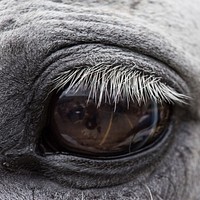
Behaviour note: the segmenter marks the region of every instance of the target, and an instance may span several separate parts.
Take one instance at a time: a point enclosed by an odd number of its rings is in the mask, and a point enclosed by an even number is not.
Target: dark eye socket
[[[64,91],[56,95],[50,106],[49,119],[39,143],[39,149],[42,154],[59,152],[62,153],[68,153],[79,156],[93,158],[113,158],[131,155],[148,149],[155,145],[165,134],[168,129],[170,121],[171,107],[167,103],[160,104],[150,101],[141,104],[135,103],[128,103],[125,101],[121,101],[116,104],[113,104],[108,101],[104,101],[99,107],[93,98],[88,98],[88,92],[79,90],[75,92],[63,90]]]

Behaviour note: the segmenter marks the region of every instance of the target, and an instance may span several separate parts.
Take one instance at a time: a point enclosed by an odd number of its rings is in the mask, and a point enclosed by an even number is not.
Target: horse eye
[[[46,127],[39,143],[39,148],[42,153],[52,152],[68,153],[82,157],[105,158],[125,156],[145,150],[150,148],[160,141],[168,130],[170,120],[171,108],[167,103],[160,104],[150,101],[144,103],[140,105],[137,103],[128,103],[124,101],[113,104],[108,101],[103,103],[99,106],[94,99],[89,98],[88,92],[82,91],[76,91],[76,92],[64,90],[64,91],[55,97],[51,104],[49,119]]]

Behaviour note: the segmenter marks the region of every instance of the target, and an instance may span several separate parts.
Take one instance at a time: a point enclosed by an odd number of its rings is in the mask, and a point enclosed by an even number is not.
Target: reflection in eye
[[[169,124],[170,112],[170,107],[166,104],[160,104],[150,101],[144,104],[139,105],[136,103],[131,103],[127,108],[127,103],[123,101],[118,102],[117,105],[109,103],[102,103],[100,107],[96,104],[94,99],[88,97],[88,91],[76,91],[75,93],[64,90],[61,95],[56,97],[53,103],[51,111],[50,122],[47,127],[46,132],[40,145],[44,152],[70,152],[78,155],[99,157],[110,156],[118,156],[140,151],[145,149],[156,143],[161,138],[164,136]]]

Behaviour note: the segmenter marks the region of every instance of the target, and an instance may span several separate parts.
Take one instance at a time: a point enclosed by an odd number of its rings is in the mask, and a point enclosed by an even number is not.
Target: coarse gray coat
[[[200,200],[200,194],[200,72],[200,0],[79,0],[0,0],[0,157],[0,200],[8,200],[76,200],[112,200],[116,199],[129,200]],[[153,148],[139,154],[121,159],[109,160],[94,160],[73,156],[56,154],[47,156],[40,156],[36,150],[36,144],[43,128],[46,116],[45,111],[49,103],[53,87],[52,82],[60,74],[71,67],[87,65],[93,62],[105,63],[112,65],[115,61],[124,66],[136,62],[140,71],[156,74],[167,81],[165,82],[191,98],[187,105],[174,105],[172,120],[174,122],[170,132],[167,137]]]

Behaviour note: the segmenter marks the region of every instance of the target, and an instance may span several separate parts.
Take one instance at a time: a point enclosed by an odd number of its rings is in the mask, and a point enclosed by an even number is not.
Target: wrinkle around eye
[[[19,34],[20,36],[30,37],[25,34],[30,34],[30,29],[36,32],[39,43],[38,45],[36,40],[33,46],[29,43],[29,47],[37,49],[37,45],[50,49],[51,42],[57,43],[55,41],[62,40],[68,48],[71,45],[81,43],[98,43],[116,46],[141,53],[158,60],[168,65],[177,72],[183,68],[186,70],[190,64],[184,56],[184,52],[180,49],[168,39],[165,36],[160,30],[150,27],[145,23],[140,23],[139,18],[136,19],[131,16],[121,16],[115,15],[112,17],[105,11],[100,12],[100,16],[95,13],[97,12],[91,11],[83,10],[82,16],[76,13],[72,6],[64,5],[64,9],[63,7],[53,3],[56,8],[55,17],[50,20],[46,19],[47,15],[41,14],[45,11],[51,13],[54,6],[49,7],[41,2],[37,2],[36,5],[41,4],[41,8],[43,12],[39,14],[38,18],[30,12],[29,14],[25,13],[25,17],[21,16],[19,26],[15,22],[15,27],[18,27],[15,33]],[[30,25],[29,21],[33,21],[38,26]],[[26,8],[31,5],[27,4],[28,5],[23,7]],[[44,31],[47,33],[44,38]],[[9,33],[5,34],[9,37]],[[111,32],[106,30],[112,30]],[[90,34],[87,34],[89,30]],[[31,40],[35,40],[33,37]]]

